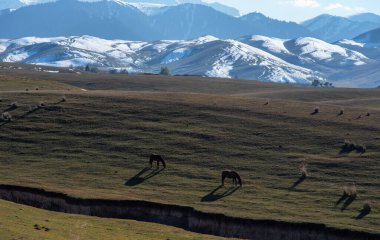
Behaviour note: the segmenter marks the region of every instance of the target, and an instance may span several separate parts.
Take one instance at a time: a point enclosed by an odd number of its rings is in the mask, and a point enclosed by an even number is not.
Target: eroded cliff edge
[[[62,212],[109,218],[130,219],[141,221],[152,222],[178,227],[194,232],[214,235],[218,236],[239,238],[257,240],[380,240],[380,234],[376,234],[328,227],[322,224],[304,223],[291,223],[267,220],[258,220],[239,218],[226,216],[222,214],[204,213],[189,207],[156,203],[143,201],[125,200],[85,199],[75,198],[62,193],[49,192],[41,189],[8,185],[0,185],[0,198],[6,200],[47,210]]]

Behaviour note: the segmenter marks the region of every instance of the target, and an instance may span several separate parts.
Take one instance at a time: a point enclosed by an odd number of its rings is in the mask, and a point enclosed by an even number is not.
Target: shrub
[[[31,113],[38,109],[39,107],[36,105],[32,105],[30,106],[29,107],[29,108],[28,112]]]
[[[162,66],[160,71],[160,75],[170,75],[170,71],[168,67],[164,66]]]
[[[39,107],[37,108],[42,108],[46,106],[47,105],[43,102],[40,102],[37,106]]]
[[[362,154],[366,152],[366,146],[362,144],[357,144],[348,140],[344,140],[344,144],[341,151],[343,153],[348,153],[355,150],[357,152]]]
[[[344,113],[344,109],[342,109],[340,110],[338,115],[343,115]]]
[[[118,73],[117,69],[111,69],[110,71],[109,69],[109,74],[117,74]]]
[[[66,96],[62,96],[61,101],[62,102],[66,102]]]
[[[2,115],[2,120],[6,122],[8,122],[12,121],[12,117],[10,113],[8,112],[3,112]]]
[[[319,107],[315,107],[313,113],[314,114],[318,114],[320,111]]]
[[[16,102],[12,102],[10,105],[11,108],[17,108],[18,107],[18,103]]]
[[[365,115],[368,117],[371,115],[369,112]]]

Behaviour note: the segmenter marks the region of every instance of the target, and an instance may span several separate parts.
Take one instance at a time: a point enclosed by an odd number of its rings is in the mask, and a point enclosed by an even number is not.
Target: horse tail
[[[166,168],[166,164],[164,159],[161,157],[160,158],[160,159],[162,163],[164,168]]]
[[[242,187],[242,181],[240,175],[236,173],[236,178],[238,179],[240,187],[241,185]]]

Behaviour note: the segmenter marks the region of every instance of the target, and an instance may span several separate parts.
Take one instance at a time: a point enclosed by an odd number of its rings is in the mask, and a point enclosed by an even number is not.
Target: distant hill
[[[360,35],[354,38],[355,41],[366,44],[367,45],[375,46],[376,47],[380,47],[380,28],[376,28],[378,29],[375,29]]]
[[[372,13],[362,13],[360,14],[354,15],[348,18],[350,19],[350,20],[358,22],[370,22],[380,24],[380,16],[376,14]]]
[[[0,16],[0,38],[15,38],[29,36],[44,37],[59,36],[82,35],[86,34],[106,38],[110,38],[114,39],[118,38],[134,40],[149,40],[159,36],[157,32],[149,26],[149,22],[146,16],[136,8],[126,4],[121,4],[115,1],[105,1],[89,3],[72,0],[61,0],[61,1],[24,7],[12,12]]]
[[[306,21],[301,24],[312,32],[317,37],[326,41],[330,42],[334,42],[343,39],[351,39],[363,33],[374,29],[380,27],[380,23],[368,22],[354,21],[347,18],[324,14],[311,19]],[[361,17],[356,17],[357,19]]]
[[[94,2],[81,2],[74,0],[60,0],[60,1],[28,6],[12,11],[3,11],[0,15],[0,38],[16,38],[32,36],[40,37],[86,35],[109,39],[118,39],[147,41],[165,39],[190,39],[206,35],[211,35],[221,38],[236,38],[241,36],[258,34],[283,38],[293,38],[314,35],[304,27],[295,23],[275,20],[258,13],[253,13],[239,18],[231,16],[215,9],[217,5],[222,8],[223,6],[216,4],[207,5],[203,4],[193,4],[189,3],[158,8],[163,5],[148,5],[141,3],[129,3],[119,0],[114,0]],[[144,14],[141,9],[148,10],[152,7],[159,10],[150,15]],[[167,2],[157,0],[154,4],[161,4]],[[175,3],[168,0],[168,4]]]
[[[294,22],[290,22],[282,21],[270,18],[260,13],[254,12],[256,13],[252,13],[242,16],[240,19],[250,26],[253,31],[251,31],[258,35],[262,35],[274,37],[287,38],[293,38],[300,37],[313,36],[314,34],[310,32],[307,28]]]
[[[250,31],[254,32],[256,29],[250,29],[250,26],[236,18],[222,13],[213,9],[213,8],[207,6],[195,4],[183,4],[176,6],[170,7],[165,11],[150,17],[151,26],[155,29],[159,29],[163,39],[190,39],[205,35],[212,35],[221,38],[235,38],[244,35]]]

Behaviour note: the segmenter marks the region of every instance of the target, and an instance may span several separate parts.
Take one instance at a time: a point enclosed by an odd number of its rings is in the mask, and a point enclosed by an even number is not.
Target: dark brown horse
[[[166,168],[166,164],[163,158],[159,155],[155,154],[151,154],[150,159],[150,165],[151,169],[152,167],[153,162],[157,162],[157,168],[159,168],[159,167],[160,161],[165,169]]]
[[[237,172],[229,170],[226,170],[222,172],[222,185],[224,185],[225,178],[232,178],[233,182],[233,184],[237,185],[238,183],[241,187],[242,186],[242,182],[241,178]]]

